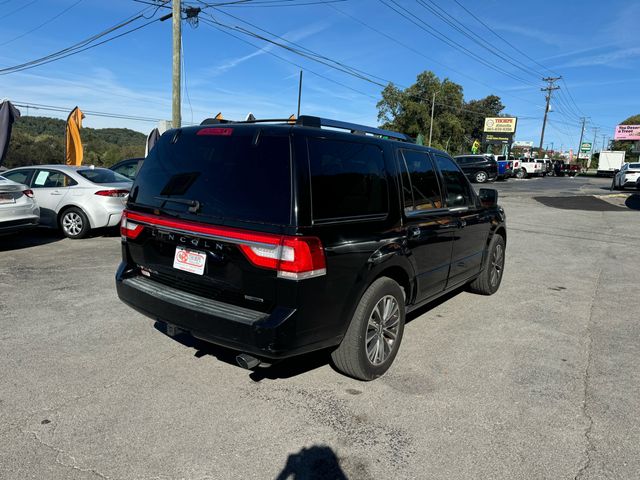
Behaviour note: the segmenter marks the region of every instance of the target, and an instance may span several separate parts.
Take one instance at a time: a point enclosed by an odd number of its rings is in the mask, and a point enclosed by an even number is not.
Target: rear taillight
[[[112,189],[110,190],[102,190],[95,192],[95,196],[96,195],[107,197],[124,197],[128,195],[129,194],[129,190],[119,189]]]
[[[303,237],[281,236],[277,243],[268,246],[240,244],[240,248],[250,262],[257,266],[277,270],[278,277],[299,280],[324,275],[326,271],[324,251],[320,240],[315,237]]]
[[[280,278],[299,280],[319,276],[326,274],[326,264],[324,250],[321,241],[317,237],[291,236],[262,233],[233,228],[213,226],[184,220],[177,220],[125,211],[122,216],[121,231],[123,238],[136,238],[144,227],[136,222],[178,230],[194,234],[201,234],[238,245],[239,249],[252,264],[258,267],[275,270]]]
[[[144,226],[128,219],[128,213],[125,209],[122,214],[120,225],[120,231],[122,240],[131,239],[136,239],[144,229]]]
[[[26,196],[30,198],[34,198],[34,194],[32,190],[30,189],[28,189],[21,192]]]

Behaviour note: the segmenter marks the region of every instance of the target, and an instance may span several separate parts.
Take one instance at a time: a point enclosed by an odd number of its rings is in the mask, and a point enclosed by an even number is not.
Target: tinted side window
[[[133,180],[135,178],[138,168],[138,162],[132,162],[130,163],[126,163],[115,168],[113,168],[113,171]]]
[[[443,177],[446,191],[447,206],[451,208],[471,205],[473,197],[469,189],[469,185],[464,174],[460,170],[458,166],[448,157],[441,154],[435,153],[434,157]]]
[[[322,220],[387,213],[388,205],[387,183],[383,152],[379,147],[370,144],[315,138],[308,138],[311,180],[313,216],[315,220]]]
[[[468,161],[467,157],[457,157],[453,160],[456,160],[454,161],[460,165],[463,165],[467,163],[468,163]]]
[[[426,153],[409,150],[402,150],[401,154],[405,165],[406,171],[403,167],[403,185],[405,210],[408,211],[416,210],[416,211],[442,208],[442,199],[438,182],[437,175],[433,167],[432,161]]]
[[[17,183],[24,184],[28,186],[33,170],[19,170],[17,171],[6,173],[1,174],[6,178]]]

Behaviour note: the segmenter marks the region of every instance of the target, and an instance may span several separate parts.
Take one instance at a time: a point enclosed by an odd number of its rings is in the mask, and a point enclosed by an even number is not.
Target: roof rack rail
[[[287,123],[291,124],[296,122],[290,118],[270,119],[257,119],[237,120],[229,120],[223,119],[207,118],[200,123],[201,126],[205,125],[222,124],[244,124],[267,123]]]
[[[318,127],[328,127],[348,130],[352,133],[357,134],[368,134],[391,138],[392,139],[413,143],[413,140],[407,135],[400,133],[382,129],[341,121],[328,119],[312,116],[302,115],[297,119],[296,124],[301,126]]]

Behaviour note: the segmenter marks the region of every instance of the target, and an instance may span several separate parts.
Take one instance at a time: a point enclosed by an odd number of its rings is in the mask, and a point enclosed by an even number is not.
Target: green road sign
[[[580,148],[580,152],[590,152],[592,149],[592,143],[590,142],[582,142]]]

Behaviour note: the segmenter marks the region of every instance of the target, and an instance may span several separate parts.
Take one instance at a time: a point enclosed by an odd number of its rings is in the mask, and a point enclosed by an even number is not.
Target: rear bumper
[[[300,338],[297,334],[300,314],[296,310],[277,306],[270,314],[205,298],[160,284],[133,271],[123,261],[116,272],[116,287],[119,298],[131,307],[150,318],[176,326],[188,332],[195,337],[212,343],[267,359],[277,360],[337,345],[341,339],[337,337],[325,339],[310,343],[300,344]]]

